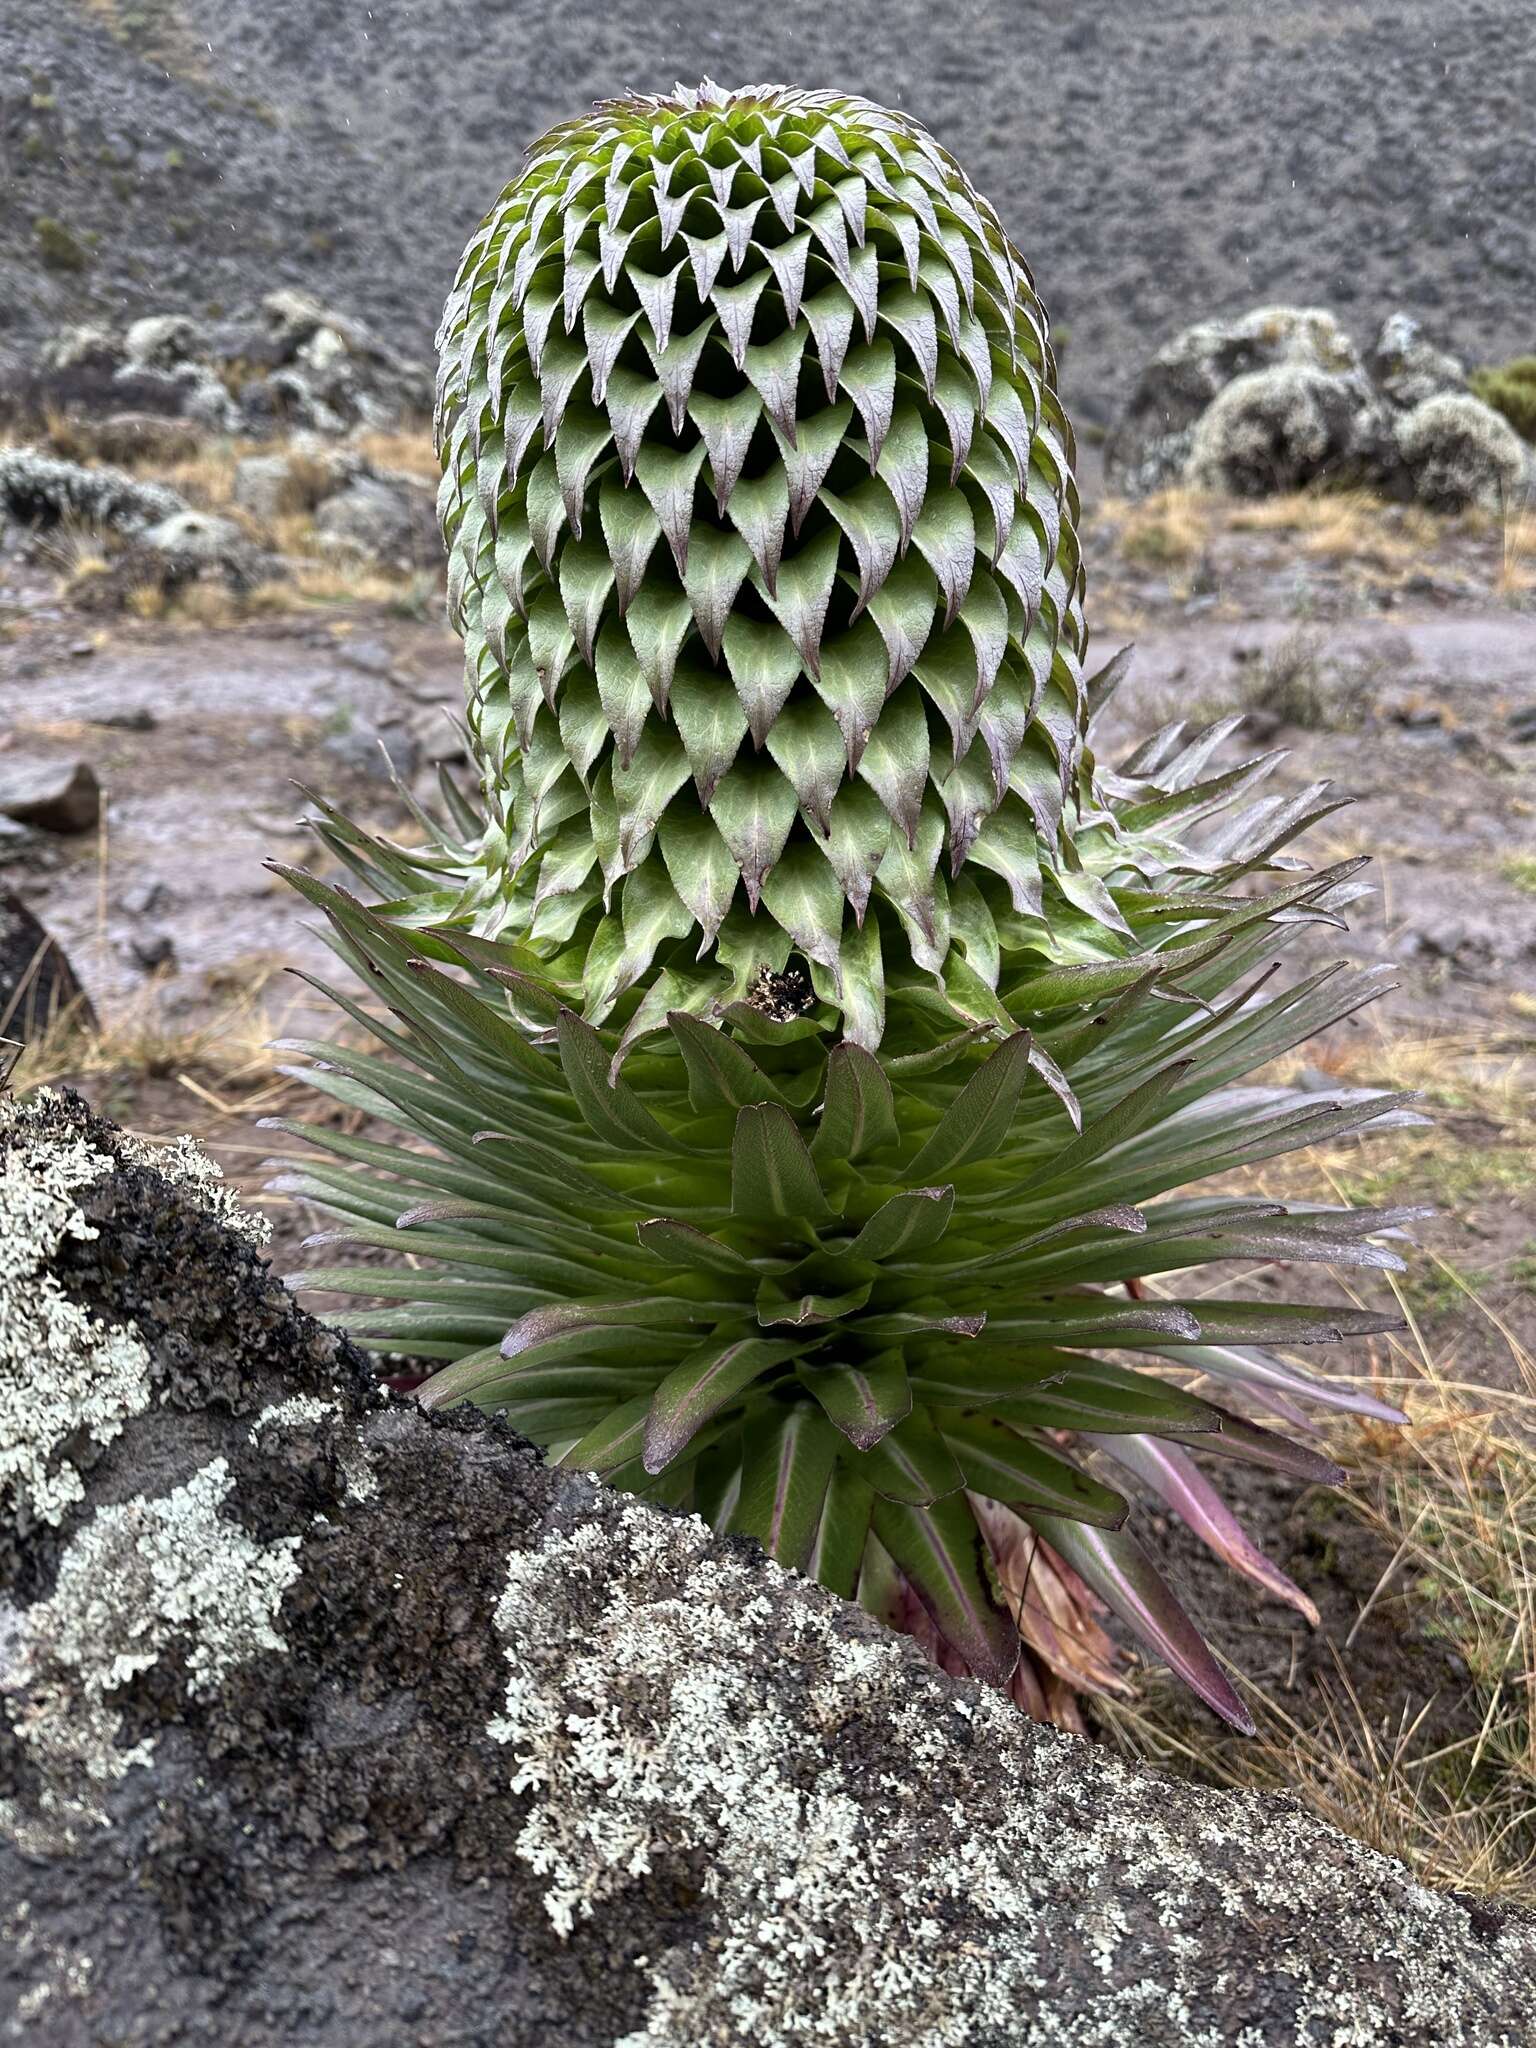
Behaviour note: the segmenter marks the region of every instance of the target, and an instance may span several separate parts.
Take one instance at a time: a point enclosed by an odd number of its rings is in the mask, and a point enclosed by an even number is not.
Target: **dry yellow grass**
[[[430,426],[423,425],[418,428],[389,431],[367,431],[355,434],[351,444],[377,469],[401,472],[435,488],[441,475],[441,469],[435,452]]]
[[[1536,585],[1536,514],[1524,507],[1503,522],[1477,509],[1449,517],[1418,506],[1392,503],[1364,489],[1305,489],[1255,501],[1235,501],[1181,485],[1137,501],[1108,498],[1096,505],[1089,522],[1111,536],[1124,560],[1142,567],[1168,571],[1171,592],[1177,597],[1223,535],[1246,534],[1282,537],[1291,553],[1307,560],[1344,567],[1357,564],[1390,583],[1418,572],[1449,537],[1484,538],[1503,533],[1503,564],[1496,586],[1498,596],[1516,600]]]
[[[1130,1703],[1105,1703],[1100,1716],[1127,1751],[1192,1770],[1219,1783],[1293,1793],[1321,1817],[1403,1863],[1432,1888],[1474,1891],[1536,1906],[1536,1378],[1530,1357],[1497,1316],[1523,1374],[1518,1391],[1464,1384],[1448,1374],[1425,1342],[1407,1298],[1400,1295],[1410,1334],[1392,1345],[1391,1371],[1371,1380],[1411,1416],[1405,1431],[1367,1422],[1333,1427],[1330,1448],[1352,1473],[1342,1497],[1350,1511],[1388,1547],[1391,1559],[1367,1605],[1391,1601],[1410,1627],[1437,1637],[1459,1661],[1477,1709],[1477,1726],[1453,1741],[1434,1741],[1427,1732],[1433,1700],[1406,1701],[1394,1721],[1372,1719],[1350,1681],[1347,1642],[1330,1683],[1302,1700],[1252,1686],[1230,1670],[1257,1722],[1257,1737],[1246,1744],[1219,1734],[1195,1746],[1157,1684]],[[1491,1313],[1469,1291],[1469,1313]]]
[[[1527,503],[1507,515],[1503,525],[1503,542],[1500,568],[1496,587],[1499,595],[1507,601],[1517,601],[1536,590],[1536,511]]]
[[[1330,1449],[1352,1475],[1340,1498],[1385,1547],[1391,1560],[1368,1604],[1391,1603],[1405,1627],[1437,1637],[1464,1669],[1478,1718],[1475,1730],[1449,1743],[1430,1736],[1432,1700],[1409,1700],[1390,1724],[1371,1717],[1350,1681],[1347,1642],[1331,1683],[1302,1696],[1254,1688],[1232,1671],[1260,1730],[1250,1743],[1215,1732],[1196,1741],[1170,1687],[1154,1678],[1133,1702],[1106,1705],[1101,1717],[1123,1747],[1220,1783],[1291,1792],[1346,1832],[1403,1861],[1426,1885],[1494,1894],[1536,1906],[1536,1366],[1526,1337],[1482,1284],[1423,1246],[1404,1277],[1387,1276],[1407,1331],[1378,1341],[1369,1386],[1410,1414],[1407,1430],[1342,1417],[1329,1426]],[[1522,1031],[1425,1035],[1379,1028],[1343,1033],[1275,1065],[1275,1080],[1310,1064],[1350,1082],[1417,1090],[1442,1117],[1442,1129],[1305,1153],[1264,1168],[1264,1186],[1277,1195],[1328,1200],[1425,1199],[1464,1214],[1485,1203],[1536,1201],[1536,1056]],[[1461,1361],[1476,1333],[1503,1359],[1500,1385],[1465,1375]],[[1442,1308],[1439,1345],[1426,1332],[1422,1302]]]

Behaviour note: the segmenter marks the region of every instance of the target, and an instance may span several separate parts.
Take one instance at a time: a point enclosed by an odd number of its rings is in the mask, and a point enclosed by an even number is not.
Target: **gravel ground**
[[[315,8],[304,0],[4,0],[0,34],[0,355],[67,319],[166,308],[235,310],[277,281],[304,284],[426,346],[458,249],[531,138],[551,120],[622,87],[662,90],[677,76],[851,86],[921,114],[965,160],[1032,261],[1066,345],[1066,383],[1081,416],[1103,415],[1158,341],[1193,317],[1277,297],[1329,303],[1362,335],[1392,306],[1406,304],[1473,359],[1528,350],[1536,285],[1536,9],[1489,0],[1392,0],[1330,7],[1244,0],[1096,0],[1092,9],[967,0],[782,0],[773,9],[621,0],[389,0]]]

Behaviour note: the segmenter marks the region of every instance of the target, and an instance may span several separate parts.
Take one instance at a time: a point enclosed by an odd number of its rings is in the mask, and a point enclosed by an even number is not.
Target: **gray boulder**
[[[231,494],[233,502],[263,524],[270,524],[284,515],[302,509],[306,497],[294,464],[285,454],[247,456],[237,463],[232,481]]]
[[[0,814],[22,825],[65,835],[96,829],[101,815],[101,787],[94,769],[87,760],[29,762],[0,754]]]
[[[432,493],[411,479],[387,474],[362,475],[320,504],[315,519],[316,535],[326,546],[399,571],[436,568],[441,558],[441,543]]]
[[[182,364],[200,360],[207,345],[197,323],[185,315],[146,315],[130,324],[123,338],[123,353],[127,365],[138,370],[171,370]]]
[[[231,520],[215,515],[184,508],[146,530],[141,537],[143,547],[207,565],[218,565],[234,559],[247,549],[241,529]]]
[[[1401,411],[1410,410],[1439,395],[1467,390],[1467,374],[1460,360],[1430,343],[1417,319],[1405,311],[1397,311],[1386,318],[1367,356],[1367,369],[1377,389],[1392,406]]]
[[[93,323],[82,323],[66,328],[43,343],[38,356],[39,367],[47,373],[62,374],[76,371],[87,365],[105,366],[109,371],[120,366],[124,358],[122,339],[111,330]]]
[[[814,2035],[845,2047],[1278,2048],[1348,2040],[1420,2048],[1519,2048],[1528,2041],[1536,1926],[1488,1901],[1439,1895],[1283,1799],[1196,1790],[1025,1721],[999,1697],[933,1670],[916,1647],[736,1541],[543,1464],[502,1427],[383,1400],[352,1348],[305,1316],[262,1267],[259,1234],[190,1145],[151,1151],[64,1097],[0,1108],[0,1291],[0,2032],[61,2043],[434,2044],[434,2048],[773,2048]]]
[[[185,501],[168,487],[134,477],[115,468],[87,465],[58,458],[31,447],[0,452],[0,519],[8,518],[22,525],[50,527],[66,520],[121,534],[135,534],[156,523],[188,511]]]
[[[1142,373],[1124,411],[1105,444],[1106,477],[1113,489],[1135,498],[1186,480],[1195,424],[1219,393],[1237,378],[1267,369],[1296,368],[1343,379],[1364,398],[1368,391],[1363,364],[1351,338],[1326,309],[1270,305],[1239,316],[1195,323],[1160,348]]]
[[[282,574],[279,559],[251,543],[232,520],[185,507],[137,535],[104,568],[76,581],[71,594],[79,608],[102,615],[120,610],[136,592],[151,590],[170,596],[194,582],[213,580],[235,595],[243,595]]]
[[[1396,446],[1416,500],[1435,509],[1452,513],[1476,505],[1501,515],[1536,489],[1532,451],[1505,418],[1467,391],[1450,391],[1427,399],[1396,421]]]
[[[1360,372],[1337,376],[1300,362],[1246,372],[1222,388],[1191,429],[1183,476],[1196,487],[1242,498],[1257,498],[1288,491],[1319,480],[1356,481],[1379,477],[1391,439],[1387,418]]]
[[[1332,315],[1319,308],[1263,307],[1236,319],[1202,322],[1183,331],[1154,355],[1105,446],[1106,476],[1110,487],[1134,498],[1178,484],[1248,498],[1331,480],[1368,486],[1442,510],[1506,505],[1530,483],[1530,461],[1513,430],[1469,392],[1463,364],[1430,342],[1415,318],[1402,310],[1386,319],[1365,358]]]

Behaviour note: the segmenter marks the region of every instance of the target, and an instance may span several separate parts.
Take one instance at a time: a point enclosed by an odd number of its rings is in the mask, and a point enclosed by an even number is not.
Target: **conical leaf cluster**
[[[442,324],[439,415],[453,612],[465,635],[473,730],[493,819],[474,887],[497,898],[533,943],[564,944],[601,910],[582,985],[587,1014],[600,1022],[668,942],[686,938],[733,969],[737,995],[794,946],[860,1043],[878,1043],[887,951],[929,973],[999,951],[1007,927],[1043,916],[1041,869],[1054,870],[1063,806],[1078,779],[1084,723],[1082,591],[1071,435],[1057,398],[1045,321],[1023,262],[953,159],[915,122],[852,97],[769,88],[729,95],[707,88],[665,101],[617,101],[548,135],[469,245]]]

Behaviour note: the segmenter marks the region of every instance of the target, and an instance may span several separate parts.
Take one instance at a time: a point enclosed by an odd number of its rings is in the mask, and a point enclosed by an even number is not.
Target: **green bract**
[[[483,801],[449,783],[425,848],[390,846],[327,809],[318,829],[373,900],[295,874],[373,1003],[328,990],[381,1049],[309,1044],[315,1086],[366,1119],[365,1134],[288,1124],[320,1149],[282,1183],[344,1219],[324,1240],[407,1249],[419,1264],[321,1269],[307,1282],[382,1302],[345,1320],[356,1334],[438,1365],[420,1398],[492,1409],[563,1462],[711,1518],[920,1635],[942,1662],[1007,1687],[1031,1711],[1070,1717],[1069,1689],[1115,1683],[1104,1604],[1239,1726],[1245,1710],[1125,1525],[1132,1494],[1149,1490],[1266,1591],[1310,1614],[1307,1598],[1250,1544],[1191,1452],[1245,1460],[1314,1481],[1335,1468],[1269,1427],[1311,1401],[1392,1418],[1396,1411],[1295,1364],[1288,1348],[1388,1328],[1389,1318],[1241,1298],[1242,1264],[1400,1265],[1381,1239],[1418,1211],[1340,1211],[1180,1189],[1408,1112],[1397,1098],[1242,1086],[1243,1078],[1375,996],[1381,977],[1336,967],[1276,985],[1275,952],[1304,927],[1340,923],[1359,862],[1310,872],[1288,848],[1334,802],[1322,788],[1264,794],[1276,757],[1217,765],[1236,723],[1160,732],[1112,771],[1095,762],[1088,728],[1124,663],[1085,683],[1070,443],[1027,270],[952,160],[911,120],[840,95],[704,89],[611,104],[547,137],[470,244],[442,328],[443,509]]]
[[[603,906],[581,980],[595,1021],[678,939],[724,965],[739,996],[793,944],[858,1043],[880,1042],[883,970],[934,972],[1044,943],[1050,902],[1082,898],[1062,837],[1062,807],[1079,776],[1083,727],[1081,590],[1071,436],[1056,395],[1045,321],[1023,263],[957,165],[916,122],[852,97],[770,88],[608,104],[546,136],[467,248],[440,332],[439,430],[453,615],[465,635],[473,730],[491,821],[471,860],[472,894],[536,943],[562,944]]]

